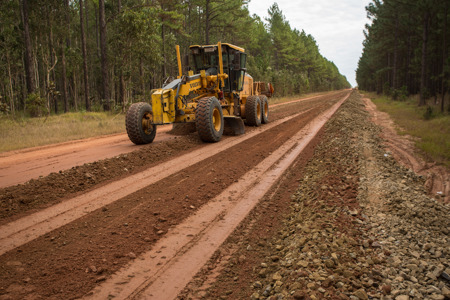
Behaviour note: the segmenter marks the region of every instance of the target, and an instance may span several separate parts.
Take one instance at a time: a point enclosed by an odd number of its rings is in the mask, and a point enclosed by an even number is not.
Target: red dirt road
[[[104,136],[39,147],[0,153],[0,188],[6,187],[23,183],[41,176],[46,176],[51,173],[69,169],[73,167],[109,158],[134,151],[141,147],[133,144],[125,133],[113,135]],[[175,137],[166,133],[173,127],[170,125],[158,126],[157,134],[153,144],[161,142]],[[314,96],[279,104],[271,105],[272,108],[282,105],[286,105],[300,101],[315,99],[321,96]]]
[[[127,153],[134,151],[139,147],[130,142],[127,134],[112,135],[99,137],[34,148],[0,153],[0,188],[14,185],[26,182],[32,179],[47,175],[53,172],[69,169],[73,167]],[[173,137],[165,133],[172,128],[169,126],[161,126],[158,130],[157,137],[155,143],[163,141]]]
[[[127,292],[117,298],[144,298],[157,293],[147,289],[155,284],[151,278],[159,277],[159,268],[153,268],[142,277],[135,275],[129,265],[143,265],[152,263],[172,272],[177,260],[188,261],[180,256],[189,249],[207,249],[205,245],[214,244],[190,272],[194,274],[204,261],[239,223],[253,207],[244,201],[251,200],[255,206],[260,198],[249,195],[264,194],[282,175],[270,172],[278,170],[282,159],[299,155],[295,149],[303,143],[310,144],[303,139],[318,120],[327,121],[321,116],[340,100],[349,96],[350,91],[339,91],[297,102],[278,106],[271,111],[271,123],[257,128],[249,128],[244,136],[227,137],[215,144],[198,143],[196,134],[171,139],[138,148],[134,147],[137,151],[112,159],[108,164],[94,163],[81,167],[80,177],[72,176],[68,181],[64,172],[52,175],[52,180],[40,179],[30,184],[0,190],[4,211],[8,212],[0,224],[0,244],[4,247],[0,256],[0,299],[43,298],[54,299],[77,298],[89,295],[97,299],[94,289],[104,282]],[[212,223],[200,221],[196,232],[184,233],[178,229],[186,224],[195,225],[189,220],[206,211]],[[222,231],[216,243],[210,240],[207,233],[216,224],[222,229],[221,220],[235,220],[225,224],[234,226]],[[162,243],[178,232],[182,237],[174,238],[174,244],[179,244],[173,260],[166,251],[172,248]],[[61,192],[59,197],[54,197],[52,191],[70,191],[75,186],[84,186],[87,181],[92,182],[88,187],[79,189],[74,193]],[[189,281],[189,276],[178,282],[174,295]],[[97,185],[93,178],[101,178],[105,173],[110,180]],[[141,158],[151,152],[154,160],[147,164]],[[117,291],[108,288],[100,295],[113,296]],[[118,272],[125,272],[127,278],[116,281]],[[227,213],[240,212],[240,217],[231,218]],[[136,172],[130,174],[123,170],[123,166]],[[131,278],[144,279],[136,284]],[[24,197],[16,197],[19,190]],[[187,242],[186,246],[181,243],[184,238]],[[238,192],[237,186],[245,187]]]

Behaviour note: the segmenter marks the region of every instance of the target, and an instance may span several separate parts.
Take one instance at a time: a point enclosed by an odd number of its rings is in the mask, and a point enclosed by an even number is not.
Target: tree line
[[[417,0],[412,1],[400,0],[373,0],[366,8],[368,18],[371,20],[371,24],[366,26],[363,52],[358,64],[356,80],[360,89],[392,95],[394,98],[405,97],[410,94],[420,94],[419,105],[425,105],[428,98],[433,97],[437,104],[440,100],[441,111],[444,111],[445,95],[448,91],[449,81],[449,50],[450,46],[448,25],[449,13],[449,1]]]
[[[132,102],[148,100],[152,89],[159,88],[168,77],[177,74],[175,45],[179,44],[183,54],[187,54],[189,44],[211,44],[219,41],[232,43],[244,48],[248,54],[247,70],[256,80],[272,82],[279,96],[346,88],[350,86],[345,77],[340,74],[336,66],[321,55],[316,42],[312,36],[291,27],[276,3],[268,9],[268,16],[265,22],[258,16],[249,14],[246,0],[1,0],[0,8],[0,110],[13,113],[20,111],[36,116],[51,112],[124,110]]]

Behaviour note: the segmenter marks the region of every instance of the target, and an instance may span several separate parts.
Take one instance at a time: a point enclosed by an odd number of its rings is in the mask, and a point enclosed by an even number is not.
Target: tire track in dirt
[[[72,167],[131,152],[142,146],[135,146],[129,139],[126,133],[91,138],[50,145],[0,153],[0,188],[6,187],[27,182],[32,179],[42,176],[46,176],[51,173],[72,168]],[[172,125],[162,125],[158,126],[157,133],[154,143],[158,143],[175,137],[166,133],[172,129]],[[273,108],[302,101],[317,99],[325,95],[319,95],[317,96],[309,97],[269,106]]]
[[[106,299],[110,298],[127,299],[174,299],[178,294],[247,215],[311,141],[327,121],[348,97],[347,96],[305,126],[280,147],[255,167],[205,205],[193,215],[177,226],[155,245],[152,250],[139,257],[137,261],[127,266],[109,280],[93,291],[86,299]]]
[[[114,135],[87,139],[21,150],[0,153],[0,188],[2,188],[27,182],[32,179],[47,175],[53,172],[69,169],[74,166],[81,165],[103,159],[134,151],[139,147],[131,143],[126,133]],[[158,143],[174,137],[166,133],[172,128],[166,125],[158,129],[158,135],[154,142]]]
[[[310,112],[289,120],[267,130],[260,130],[268,125],[250,131],[247,135],[259,131],[260,133],[219,153],[215,153],[211,156],[185,169],[71,222],[9,252],[0,257],[0,294],[5,294],[14,298],[23,298],[24,295],[57,299],[82,296],[127,263],[148,250],[177,224],[194,213],[200,207],[208,202],[277,149],[297,131],[348,92],[342,92],[325,96],[315,104]],[[234,139],[227,137],[218,145]],[[287,115],[292,113],[293,107],[289,106]]]
[[[312,109],[278,120],[245,135],[230,138],[215,144],[209,144],[202,148],[171,160],[147,170],[114,182],[77,197],[68,200],[18,220],[11,222],[0,227],[0,255],[81,217],[91,212],[126,196],[136,191],[163,179],[207,158],[217,154],[252,137],[308,112]]]

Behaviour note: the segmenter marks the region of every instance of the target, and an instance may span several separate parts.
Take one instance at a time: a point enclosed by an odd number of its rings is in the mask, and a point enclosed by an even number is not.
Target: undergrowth
[[[125,132],[125,123],[123,114],[112,114],[100,112],[73,112],[59,115],[53,115],[46,117],[33,118],[16,116],[15,118],[8,115],[0,115],[0,152],[39,146],[79,139],[103,135]]]

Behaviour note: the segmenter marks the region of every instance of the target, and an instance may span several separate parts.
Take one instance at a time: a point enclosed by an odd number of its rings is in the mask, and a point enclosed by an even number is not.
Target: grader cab
[[[271,96],[274,88],[269,84],[253,83],[253,78],[246,73],[246,54],[244,49],[230,44],[220,42],[216,45],[208,45],[204,46],[194,45],[190,47],[193,68],[183,75],[179,47],[176,46],[178,66],[178,77],[151,94],[151,104],[144,102],[134,103],[129,109],[126,116],[126,130],[131,141],[136,144],[145,144],[150,143],[155,139],[157,125],[195,122],[196,129],[201,139],[206,142],[216,142],[220,140],[224,131],[224,126],[228,126],[236,136],[245,132],[244,122],[250,126],[258,126],[262,123],[268,123],[269,109],[267,96]],[[269,91],[269,93],[261,91],[264,85],[264,91]]]

